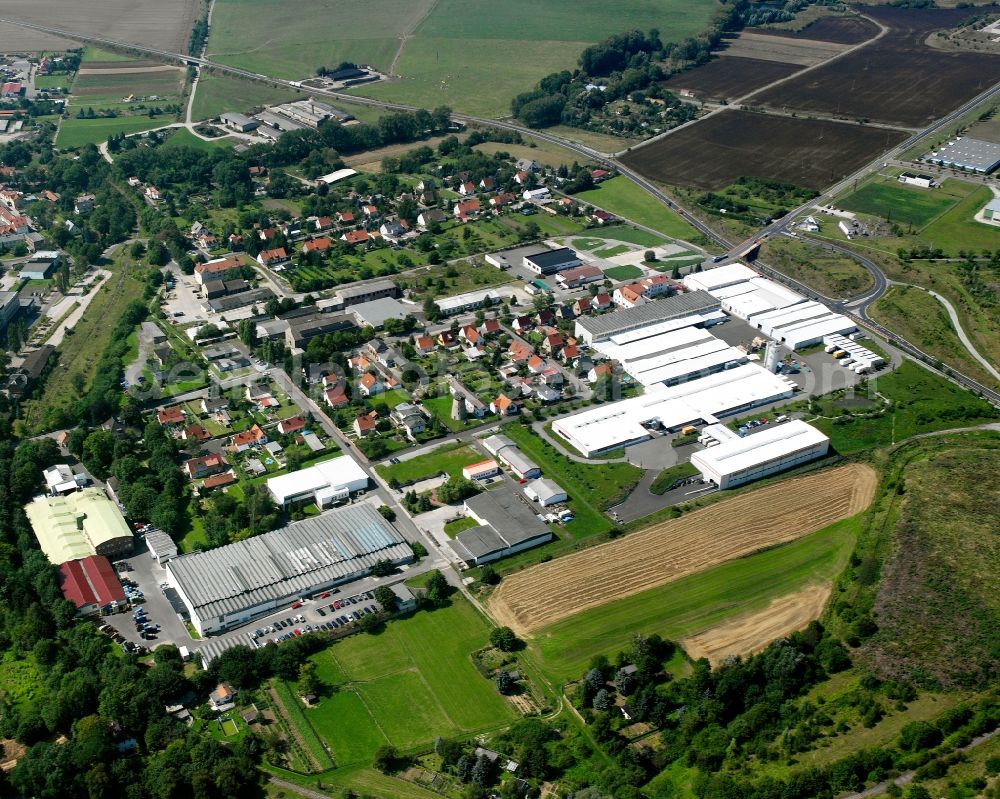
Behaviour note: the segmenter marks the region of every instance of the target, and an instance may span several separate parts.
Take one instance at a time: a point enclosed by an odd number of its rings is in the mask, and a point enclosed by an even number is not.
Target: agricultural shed
[[[387,560],[398,566],[413,560],[413,551],[397,531],[369,503],[360,503],[297,522],[275,531],[204,552],[179,556],[167,563],[167,578],[189,610],[192,623],[201,635],[217,633],[268,614],[295,601],[298,597],[318,592],[363,577],[376,562]]]

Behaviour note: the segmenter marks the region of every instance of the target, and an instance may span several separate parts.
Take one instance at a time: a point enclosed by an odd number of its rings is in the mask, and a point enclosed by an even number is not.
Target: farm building
[[[315,502],[320,509],[348,499],[350,495],[367,489],[369,480],[368,475],[356,461],[348,455],[343,455],[301,470],[267,479],[267,488],[277,505],[283,508],[300,503],[308,503]]]
[[[720,301],[703,291],[688,292],[601,316],[584,316],[577,319],[575,325],[575,337],[590,345],[610,339],[622,340],[623,334],[635,334],[626,339],[643,338],[669,329],[710,324],[725,317],[719,312]]]
[[[410,547],[371,504],[361,503],[329,512],[259,536],[200,553],[183,555],[167,563],[167,581],[176,591],[190,612],[192,624],[201,635],[217,633],[268,614],[293,602],[300,597],[363,577],[375,563],[386,560],[398,566],[412,561],[413,553]]]
[[[716,446],[694,453],[691,457],[691,463],[701,471],[703,479],[713,482],[721,489],[735,487],[788,469],[823,456],[829,451],[829,438],[821,432],[803,421],[795,420],[783,424],[767,427],[756,433],[720,443]]]
[[[91,487],[59,497],[37,498],[24,508],[41,549],[50,561],[56,565],[94,555],[115,555],[130,552],[133,545],[133,535],[117,506],[99,489]]]
[[[989,142],[967,137],[960,137],[924,157],[926,161],[940,165],[981,174],[988,174],[995,170],[1000,164],[1000,143]]]
[[[479,526],[460,532],[451,543],[452,548],[461,559],[474,566],[488,563],[547,542],[553,538],[552,532],[518,495],[514,490],[506,485],[484,492],[466,500],[465,509],[469,516],[478,522]]]
[[[567,247],[557,248],[559,249],[544,250],[528,255],[523,256],[522,262],[524,267],[539,275],[548,275],[555,274],[564,270],[581,266],[582,262],[575,251]]]
[[[243,114],[239,113],[223,113],[220,117],[222,124],[227,127],[238,132],[249,132],[257,129],[260,125],[259,121]]]
[[[100,612],[102,607],[125,602],[124,592],[117,575],[106,557],[97,555],[92,555],[81,559],[68,561],[58,566],[60,587],[65,598],[74,604],[81,616]]]
[[[675,431],[686,425],[703,421],[711,423],[725,417],[792,396],[796,387],[791,381],[768,372],[755,364],[747,363],[731,369],[674,386],[651,385],[643,395],[591,408],[553,422],[552,429],[587,457],[651,438],[650,427],[661,427]]]
[[[530,499],[538,503],[545,508],[566,501],[568,497],[566,491],[559,486],[555,481],[547,478],[539,478],[526,485],[524,488],[525,495]]]

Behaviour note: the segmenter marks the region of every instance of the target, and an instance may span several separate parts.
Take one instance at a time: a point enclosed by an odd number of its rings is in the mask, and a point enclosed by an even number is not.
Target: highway
[[[827,189],[820,196],[801,205],[765,227],[748,240],[734,243],[708,226],[671,198],[655,184],[620,162],[614,154],[605,153],[566,138],[508,121],[453,113],[452,118],[458,122],[513,131],[525,136],[552,143],[576,153],[606,168],[615,170],[660,202],[679,213],[689,224],[726,251],[725,261],[735,260],[771,236],[785,234],[798,216],[815,206],[827,203],[855,182],[863,179],[886,163],[895,160],[907,150],[957,120],[977,105],[1000,94],[1000,81],[937,121],[910,136],[904,141]],[[878,265],[850,249],[809,238],[810,243],[840,252],[858,262],[872,274],[876,284],[875,289],[864,296],[842,300],[826,297],[759,260],[754,261],[755,268],[801,293],[851,317],[857,322],[896,342],[900,348],[926,365],[933,364],[937,360],[872,320],[866,310],[887,290],[888,282]],[[203,57],[192,56],[97,36],[80,34],[60,28],[2,17],[0,22],[87,43],[123,49],[169,61],[301,91],[301,87],[294,82],[219,63]],[[309,93],[342,102],[393,111],[410,112],[420,110],[417,106],[374,99],[330,90],[310,89]],[[1000,406],[1000,393],[948,367],[947,377]]]

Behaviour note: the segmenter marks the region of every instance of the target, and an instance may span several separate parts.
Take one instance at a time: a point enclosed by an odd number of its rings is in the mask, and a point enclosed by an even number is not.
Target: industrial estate
[[[1000,295],[1000,9],[989,5],[680,2],[477,7],[441,1],[287,7],[270,0],[107,0],[78,7],[59,0],[11,1],[0,17],[0,797],[377,797],[381,799],[857,799],[864,797],[987,799],[1000,795],[1000,593]]]

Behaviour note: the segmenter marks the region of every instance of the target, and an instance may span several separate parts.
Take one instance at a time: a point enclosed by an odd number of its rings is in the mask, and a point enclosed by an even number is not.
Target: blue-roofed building
[[[192,623],[201,635],[217,634],[270,614],[299,599],[366,576],[373,565],[382,560],[399,565],[413,561],[413,551],[399,533],[369,503],[359,503],[331,511],[265,534],[207,551],[178,556],[167,563],[167,581],[176,591],[190,613]]]

